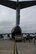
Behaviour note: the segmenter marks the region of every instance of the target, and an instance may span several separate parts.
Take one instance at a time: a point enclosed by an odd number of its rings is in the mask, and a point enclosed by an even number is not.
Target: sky
[[[21,1],[36,1],[36,0],[18,0]],[[16,0],[9,0],[12,1],[18,1]]]
[[[20,25],[22,29],[23,32],[27,32],[31,33],[34,32],[35,34],[36,30],[36,5],[34,6],[23,9],[21,9],[20,14],[20,19],[21,17],[20,21]]]
[[[21,1],[36,1],[36,0],[18,0]]]
[[[25,32],[33,33],[31,32],[34,32],[35,34],[36,30],[36,6],[31,6],[33,7],[24,8],[20,10],[20,25],[19,25],[22,29],[23,34]],[[14,26],[15,28],[16,22],[16,10],[10,8],[0,5],[0,33],[10,33],[13,28]]]
[[[11,32],[12,28],[16,25],[16,10],[10,9],[10,8],[0,5],[0,33],[4,33],[5,32],[6,33],[6,32]],[[3,32],[3,31],[5,31]]]

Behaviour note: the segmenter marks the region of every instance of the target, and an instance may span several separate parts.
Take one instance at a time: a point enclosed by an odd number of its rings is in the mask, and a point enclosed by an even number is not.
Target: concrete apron
[[[12,44],[12,40],[10,44],[10,41],[9,44],[7,40],[7,43],[5,43],[6,41],[5,40],[1,42],[0,47],[0,54],[17,54],[17,50],[16,43],[14,40]],[[3,42],[3,43],[2,44],[2,42]]]

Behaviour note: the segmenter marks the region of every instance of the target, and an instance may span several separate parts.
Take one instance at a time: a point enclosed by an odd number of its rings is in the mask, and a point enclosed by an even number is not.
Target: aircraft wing
[[[14,1],[2,0],[0,0],[0,4],[13,9],[16,9],[16,2]]]

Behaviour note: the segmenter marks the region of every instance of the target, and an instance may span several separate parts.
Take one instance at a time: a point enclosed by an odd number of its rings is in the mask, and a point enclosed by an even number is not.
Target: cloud
[[[21,1],[36,1],[36,0],[18,0]],[[8,0],[11,1],[18,1],[16,0]]]
[[[18,1],[16,0],[8,0],[11,1]]]
[[[26,32],[24,31],[29,32],[35,32],[36,30],[36,6],[31,6],[33,7],[26,8],[21,10],[20,13],[20,25],[22,29],[22,31]],[[23,28],[24,28],[24,29],[23,30]]]
[[[4,21],[8,21],[9,18],[9,21],[13,21],[13,18],[15,22],[16,15],[16,11],[14,10],[1,5],[0,6],[0,22]]]
[[[12,29],[16,24],[16,10],[11,9],[7,7],[0,5],[0,33],[3,33],[10,32],[11,31],[11,27]],[[10,31],[8,31],[8,30],[9,30]],[[3,32],[3,31],[4,31],[5,32]]]
[[[21,1],[36,1],[36,0],[18,0]]]
[[[25,32],[36,32],[36,6],[33,6],[28,8],[22,9],[20,11],[20,26],[22,29],[23,34]],[[0,33],[10,33],[13,28],[16,24],[16,10],[14,10],[10,8],[0,5]]]

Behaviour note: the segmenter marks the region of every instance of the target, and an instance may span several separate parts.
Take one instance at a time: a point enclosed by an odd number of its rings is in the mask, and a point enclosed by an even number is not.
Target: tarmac
[[[30,42],[23,43],[25,42],[20,43],[22,42],[18,43],[17,44],[18,54],[36,54],[36,44],[35,42],[35,46],[33,42],[29,43]]]
[[[9,40],[0,40],[0,54],[13,54],[13,52],[14,42]]]
[[[36,40],[35,42],[35,46],[32,40],[29,44],[29,41],[24,42],[26,43],[22,42],[16,42],[17,50],[18,54],[36,54]],[[0,40],[0,54],[13,54],[14,48],[14,44],[15,42],[11,40]]]

